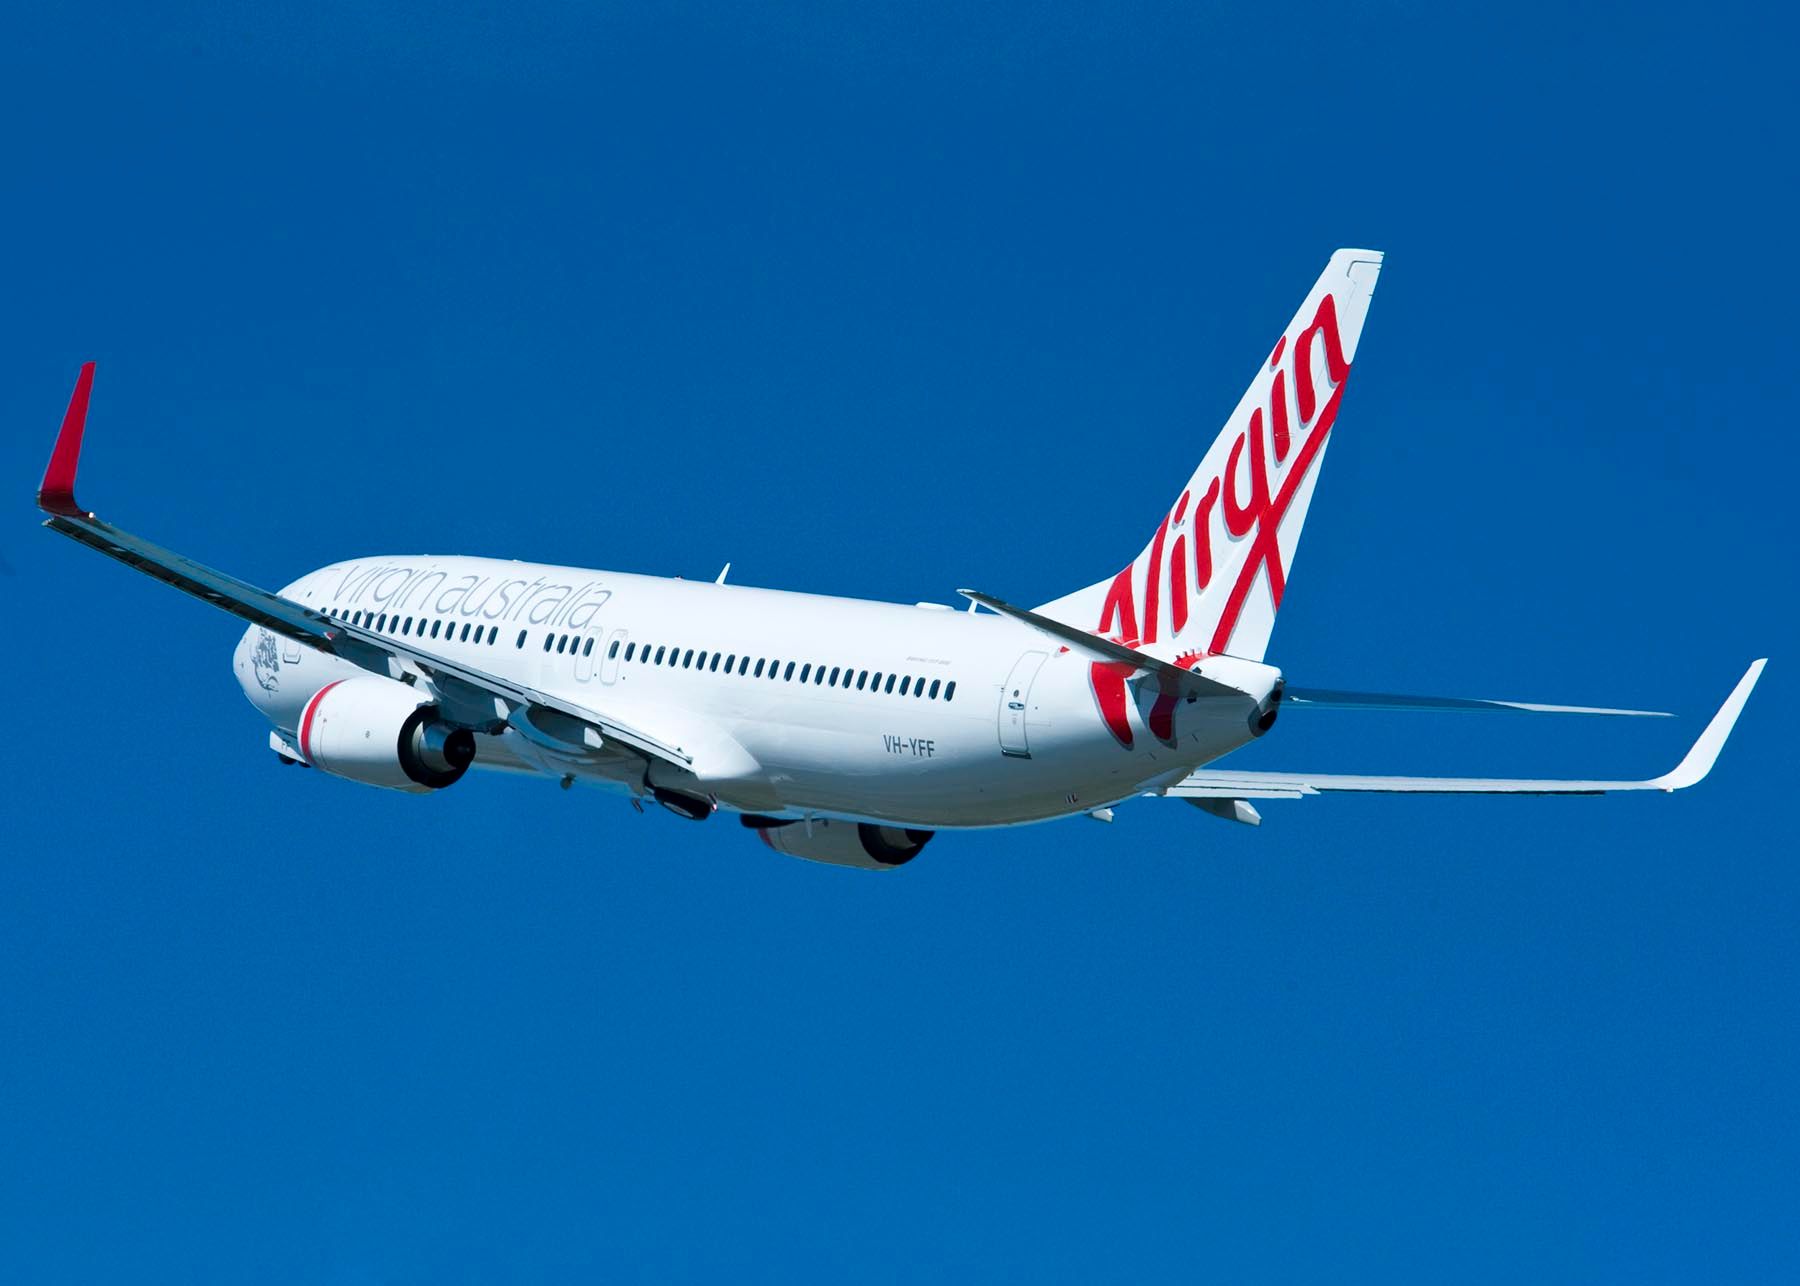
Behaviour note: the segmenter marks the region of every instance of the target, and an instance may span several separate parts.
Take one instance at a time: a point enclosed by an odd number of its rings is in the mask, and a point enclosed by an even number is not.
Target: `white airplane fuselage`
[[[1765,664],[1755,660],[1674,769],[1654,777],[1548,779],[1293,772],[1204,767],[1271,729],[1279,711],[1340,708],[1660,718],[1660,711],[1291,686],[1265,658],[1384,259],[1378,250],[1335,251],[1184,483],[1167,478],[1166,507],[1146,512],[1140,549],[1112,574],[1030,609],[973,588],[958,591],[986,611],[903,605],[471,556],[369,558],[319,568],[274,594],[137,536],[81,507],[74,488],[95,367],[82,366],[36,499],[50,529],[249,622],[233,661],[243,691],[272,725],[268,742],[283,761],[359,784],[423,795],[452,786],[474,766],[617,790],[697,821],[730,809],[774,851],[842,866],[887,870],[910,861],[940,829],[1008,826],[1101,811],[1142,793],[1183,800],[1222,820],[1259,825],[1255,803],[1336,793],[1577,795],[1686,789],[1707,776]],[[1137,434],[1140,472],[1186,471],[1183,437]]]
[[[1253,738],[1252,721],[1280,675],[1263,666],[1263,687],[1238,701],[1181,705],[1174,711],[1173,737],[1139,736],[1126,748],[1108,731],[1097,709],[1090,662],[1034,628],[1003,616],[492,559],[445,556],[364,559],[311,572],[282,591],[293,601],[581,706],[599,706],[695,756],[691,773],[625,756],[574,755],[507,729],[477,738],[477,768],[536,772],[642,795],[653,785],[700,795],[732,810],[787,818],[818,814],[925,829],[1012,825],[1087,812],[1174,781]],[[277,746],[298,747],[308,703],[325,685],[365,673],[350,663],[251,626],[237,647],[233,665],[246,696],[274,725]]]

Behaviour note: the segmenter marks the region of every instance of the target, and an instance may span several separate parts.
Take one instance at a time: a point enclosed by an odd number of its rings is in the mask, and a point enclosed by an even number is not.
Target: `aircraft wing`
[[[1159,793],[1167,796],[1197,801],[1295,798],[1333,792],[1441,793],[1446,794],[1597,794],[1622,791],[1672,791],[1694,785],[1709,773],[1765,666],[1766,658],[1754,661],[1679,764],[1664,775],[1644,780],[1580,780],[1347,775],[1201,769]]]
[[[486,731],[508,723],[530,739],[562,749],[595,748],[587,730],[646,756],[687,769],[693,758],[681,749],[602,713],[428,652],[406,641],[387,638],[205,566],[102,521],[76,504],[74,485],[94,372],[92,362],[83,366],[37,498],[38,507],[50,516],[43,525],[245,620],[389,678],[409,673],[426,680],[443,697],[446,715]]]

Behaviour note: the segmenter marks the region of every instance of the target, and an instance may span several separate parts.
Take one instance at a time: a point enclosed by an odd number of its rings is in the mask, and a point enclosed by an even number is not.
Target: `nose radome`
[[[241,635],[232,655],[233,672],[246,695],[254,703],[260,690],[253,668],[253,658],[257,635],[262,632],[261,627],[251,626]]]

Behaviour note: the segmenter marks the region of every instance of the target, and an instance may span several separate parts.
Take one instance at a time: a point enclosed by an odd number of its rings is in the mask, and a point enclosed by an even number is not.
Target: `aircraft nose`
[[[259,688],[255,678],[253,663],[255,636],[263,632],[259,626],[248,627],[237,643],[232,656],[233,671],[244,693],[254,702]]]

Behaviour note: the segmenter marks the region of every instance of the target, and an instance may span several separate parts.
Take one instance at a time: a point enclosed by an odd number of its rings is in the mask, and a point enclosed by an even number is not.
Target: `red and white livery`
[[[233,660],[243,691],[271,724],[270,744],[282,760],[369,785],[425,794],[456,784],[471,768],[530,773],[611,790],[699,821],[728,810],[777,851],[835,864],[883,870],[910,861],[939,830],[1011,825],[1083,814],[1110,820],[1113,806],[1143,795],[1184,799],[1219,817],[1256,824],[1255,801],[1342,791],[1569,794],[1682,789],[1707,775],[1765,663],[1753,663],[1676,769],[1651,780],[1529,780],[1242,772],[1210,765],[1273,728],[1280,712],[1327,706],[1637,716],[1658,712],[1308,689],[1291,685],[1265,657],[1383,264],[1379,251],[1338,250],[1277,340],[1192,477],[1151,525],[1146,545],[1116,574],[1031,610],[967,589],[968,611],[847,599],[606,571],[451,555],[362,557],[315,570],[273,593],[220,573],[103,522],[76,504],[74,486],[94,367],[83,367],[37,499],[49,527],[249,621]]]

